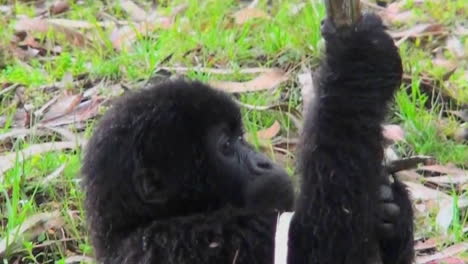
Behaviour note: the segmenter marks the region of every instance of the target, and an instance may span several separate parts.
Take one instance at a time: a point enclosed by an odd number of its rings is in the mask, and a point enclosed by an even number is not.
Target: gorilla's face
[[[241,126],[232,124],[220,124],[209,128],[205,140],[205,145],[207,148],[207,156],[211,173],[205,176],[210,177],[208,181],[211,190],[222,198],[222,202],[238,207],[248,207],[263,210],[277,209],[278,210],[291,210],[293,205],[294,198],[294,194],[291,181],[284,169],[274,163],[267,157],[263,154],[256,151],[244,140]]]

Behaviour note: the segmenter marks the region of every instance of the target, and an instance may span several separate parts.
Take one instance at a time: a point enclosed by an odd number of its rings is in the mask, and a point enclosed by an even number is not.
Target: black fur
[[[242,134],[241,116],[238,107],[228,95],[197,82],[171,81],[125,96],[108,111],[98,126],[88,145],[82,170],[86,194],[85,205],[96,257],[100,263],[163,263],[174,264],[197,263],[209,264],[232,263],[273,263],[274,237],[278,211],[291,210],[293,194],[290,182],[282,170],[254,151],[237,136]],[[320,98],[307,117],[304,134],[300,165],[302,176],[302,187],[291,226],[288,263],[339,264],[370,264],[369,259],[377,256],[383,259],[384,264],[410,264],[412,257],[412,212],[407,193],[399,182],[391,186],[395,201],[383,200],[378,190],[380,185],[390,186],[385,179],[375,175],[384,175],[382,167],[382,139],[380,125],[386,111],[386,107],[401,79],[401,62],[395,46],[375,16],[366,16],[356,28],[338,31],[326,22],[324,31],[327,42],[327,52],[321,76]],[[398,229],[393,236],[379,235],[376,229],[381,223],[379,210],[395,204],[401,211],[392,226]],[[227,162],[212,147],[226,135],[234,138],[239,158]],[[220,126],[232,132],[216,132]]]
[[[403,264],[410,264],[413,256],[411,204],[407,193],[399,183],[395,186],[398,203],[403,209],[398,221],[395,237],[391,239],[381,239],[376,229],[378,218],[374,217],[379,211],[377,188],[387,180],[376,176],[386,174],[382,165],[383,155],[381,124],[387,111],[387,106],[401,81],[402,73],[401,59],[391,37],[385,33],[381,20],[376,15],[365,15],[357,25],[350,28],[337,29],[327,20],[323,25],[322,31],[326,41],[326,56],[322,66],[319,83],[319,95],[306,120],[299,166],[302,177],[301,193],[291,226],[289,263],[328,264],[380,263],[380,257],[384,263]]]

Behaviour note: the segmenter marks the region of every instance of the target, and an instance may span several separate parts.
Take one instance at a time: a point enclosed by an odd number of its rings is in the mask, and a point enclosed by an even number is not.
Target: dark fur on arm
[[[364,15],[359,23],[351,28],[335,29],[328,20],[324,23],[322,31],[326,41],[326,56],[321,69],[317,102],[310,109],[306,121],[299,168],[302,175],[301,193],[291,227],[289,249],[289,263],[318,263],[322,264],[335,263],[379,263],[374,259],[369,261],[369,256],[379,254],[376,230],[377,191],[380,183],[377,175],[382,175],[383,170],[382,163],[383,154],[381,125],[387,110],[387,106],[400,82],[402,74],[401,60],[392,39],[385,32],[380,19],[374,15]]]

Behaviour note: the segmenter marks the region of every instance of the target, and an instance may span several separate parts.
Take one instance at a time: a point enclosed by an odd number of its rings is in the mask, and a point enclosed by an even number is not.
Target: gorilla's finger
[[[393,201],[394,199],[393,192],[390,186],[386,185],[381,185],[379,189],[379,199],[382,201]]]
[[[396,220],[399,217],[400,213],[400,207],[397,205],[393,203],[386,203],[381,206],[381,213],[380,217],[385,221],[392,222]]]

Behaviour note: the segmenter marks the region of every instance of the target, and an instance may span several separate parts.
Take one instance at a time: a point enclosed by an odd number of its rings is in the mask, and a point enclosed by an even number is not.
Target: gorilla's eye
[[[233,155],[235,151],[234,150],[234,145],[232,141],[233,140],[229,138],[227,139],[226,139],[222,145],[221,150],[224,155],[229,156]]]

